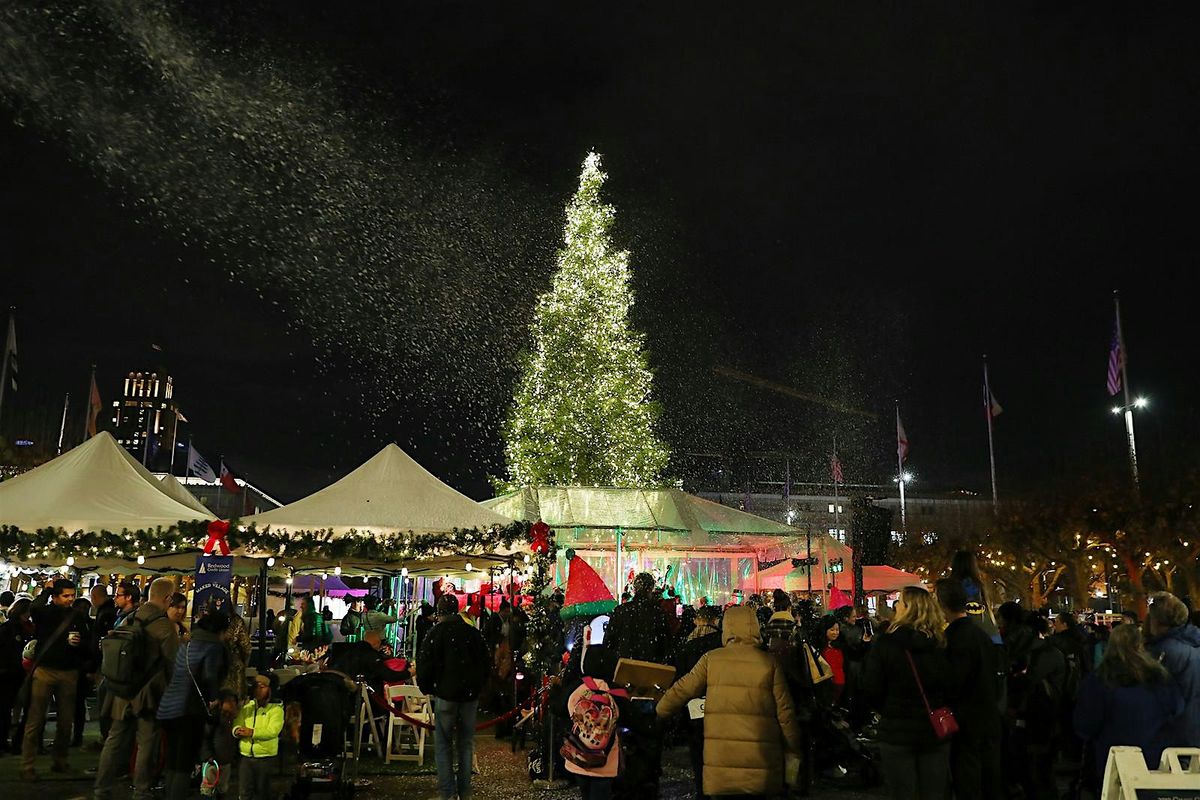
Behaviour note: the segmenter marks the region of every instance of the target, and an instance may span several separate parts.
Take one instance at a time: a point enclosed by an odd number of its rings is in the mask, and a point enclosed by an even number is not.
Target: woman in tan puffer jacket
[[[722,633],[723,646],[704,655],[694,669],[675,683],[657,704],[657,715],[664,719],[680,711],[689,700],[705,696],[703,789],[705,795],[761,795],[779,793],[783,787],[784,750],[801,753],[800,734],[784,675],[770,654],[760,648],[760,628],[753,609],[736,605],[725,612]]]

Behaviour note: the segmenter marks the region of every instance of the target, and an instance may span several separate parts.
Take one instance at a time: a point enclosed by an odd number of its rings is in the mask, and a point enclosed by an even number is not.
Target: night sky
[[[1186,3],[829,4],[318,4],[184,2],[168,18],[236,81],[243,69],[293,84],[296,97],[319,96],[318,117],[333,108],[386,178],[381,152],[405,162],[397,217],[416,216],[398,256],[355,247],[315,283],[276,281],[263,253],[302,230],[297,223],[264,226],[279,195],[254,196],[243,215],[196,214],[207,230],[185,234],[203,186],[185,186],[158,207],[139,201],[158,190],[139,170],[139,149],[113,154],[113,137],[52,106],[69,81],[126,81],[121,71],[29,67],[30,79],[0,81],[1,305],[17,305],[23,403],[60,404],[63,391],[82,402],[92,362],[107,406],[125,372],[148,364],[151,344],[161,345],[197,448],[287,501],[329,482],[393,439],[441,478],[479,498],[502,469],[498,431],[535,296],[547,287],[566,203],[589,147],[603,154],[619,244],[631,251],[638,300],[633,319],[645,331],[677,474],[694,485],[716,461],[685,454],[718,452],[740,482],[747,452],[790,452],[795,480],[825,480],[832,432],[838,433],[849,482],[887,482],[894,467],[893,402],[900,400],[921,487],[987,489],[980,355],[989,354],[994,392],[1004,407],[995,435],[1002,493],[1123,471],[1123,434],[1104,387],[1114,289],[1121,289],[1133,387],[1152,399],[1138,426],[1142,463],[1151,482],[1189,467],[1200,444],[1194,326],[1200,60],[1195,45],[1200,8]],[[716,377],[713,367],[730,367],[878,415],[873,421]],[[143,71],[103,121],[169,116],[171,104],[156,105],[153,69]],[[60,49],[17,3],[0,6],[0,46],[31,37]],[[198,164],[227,144],[161,136],[138,147]],[[81,53],[119,53],[134,37],[80,24]],[[338,230],[372,231],[366,202]],[[296,285],[323,286],[335,302],[311,296],[299,300]],[[0,61],[13,74],[13,47]]]

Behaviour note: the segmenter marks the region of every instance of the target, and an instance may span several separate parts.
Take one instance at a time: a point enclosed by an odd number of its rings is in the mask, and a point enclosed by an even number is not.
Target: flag
[[[15,328],[15,315],[10,315],[6,344],[4,354],[4,364],[3,371],[11,390],[16,391],[18,387],[18,364]]]
[[[228,491],[235,494],[242,492],[242,487],[238,485],[233,474],[224,463],[222,458],[220,466],[220,481],[223,487]]]
[[[1119,329],[1115,327],[1108,361],[1107,382],[1107,388],[1111,397],[1115,395],[1122,390],[1122,370],[1124,366],[1124,354]]]
[[[840,459],[835,455],[831,455],[831,466],[832,478],[835,484],[839,484],[844,483],[844,478],[842,466]]]
[[[1003,409],[990,390],[990,388],[987,388],[985,398],[985,409],[989,417],[994,418],[1004,412]]]
[[[896,421],[897,431],[897,451],[899,463],[903,464],[907,457],[909,449],[909,442],[897,409]]]
[[[189,443],[188,447],[187,466],[187,470],[188,474],[198,477],[206,481],[214,483],[218,480],[218,476],[204,458]]]
[[[96,435],[97,431],[97,420],[102,408],[102,404],[95,378],[94,370],[91,377],[87,417],[87,426],[86,437],[90,438]]]

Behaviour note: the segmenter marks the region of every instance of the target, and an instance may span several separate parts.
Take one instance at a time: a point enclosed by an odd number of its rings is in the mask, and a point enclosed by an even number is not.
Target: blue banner
[[[210,602],[226,613],[231,611],[230,590],[232,576],[233,556],[199,555],[197,560],[194,584],[193,620],[205,609]]]

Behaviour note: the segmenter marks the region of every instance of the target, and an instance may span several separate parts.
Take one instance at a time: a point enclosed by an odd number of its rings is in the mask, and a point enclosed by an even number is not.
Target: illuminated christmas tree
[[[655,486],[669,458],[669,451],[654,431],[660,408],[651,398],[652,378],[643,350],[643,336],[629,326],[629,311],[634,299],[630,283],[629,252],[615,249],[609,235],[616,211],[599,198],[605,179],[598,154],[590,153],[584,163],[578,190],[566,209],[565,246],[557,253],[557,269],[550,289],[539,298],[532,325],[533,349],[525,358],[513,405],[504,428],[509,477],[514,485],[549,484],[616,486]]]

